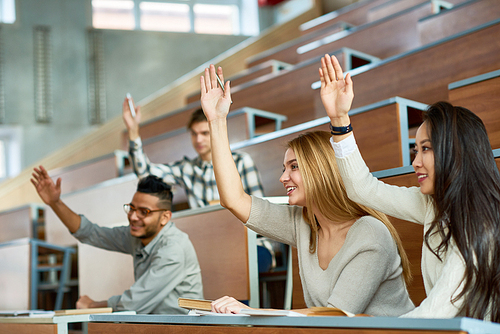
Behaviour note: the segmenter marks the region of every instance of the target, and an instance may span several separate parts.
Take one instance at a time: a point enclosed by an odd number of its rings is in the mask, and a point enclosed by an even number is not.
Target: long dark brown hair
[[[463,310],[468,317],[485,319],[491,311],[491,321],[500,322],[500,174],[496,165],[485,127],[480,118],[467,109],[453,106],[446,102],[439,102],[430,106],[423,116],[434,153],[435,184],[433,196],[436,216],[425,236],[425,244],[439,259],[454,240],[465,262],[465,271],[463,279],[463,288],[451,302],[456,302],[459,298],[464,297]],[[434,234],[440,235],[442,241],[435,250],[430,247],[429,238]]]

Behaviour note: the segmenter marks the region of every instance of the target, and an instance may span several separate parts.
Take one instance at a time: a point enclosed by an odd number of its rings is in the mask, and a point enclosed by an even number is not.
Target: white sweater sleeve
[[[337,164],[348,194],[349,198],[354,201],[397,218],[421,224],[424,224],[426,216],[430,214],[434,215],[433,210],[429,210],[430,200],[427,195],[423,195],[418,187],[401,187],[390,185],[378,180],[371,174],[354,141],[354,150],[352,150],[353,136],[348,137],[339,143],[332,144],[337,156]],[[349,146],[343,148],[343,153],[339,154],[338,144],[343,145],[342,143],[349,140]],[[339,155],[346,155],[340,158]]]
[[[442,270],[440,275],[427,296],[417,308],[401,316],[411,318],[449,318],[459,316],[463,305],[463,297],[453,303],[452,300],[462,291],[464,283],[463,280],[465,269],[465,263],[456,246],[452,246],[449,250]]]

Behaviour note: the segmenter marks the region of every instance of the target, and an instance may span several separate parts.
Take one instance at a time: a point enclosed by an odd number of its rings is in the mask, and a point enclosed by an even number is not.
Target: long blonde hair
[[[304,185],[306,201],[306,206],[303,211],[303,215],[311,230],[310,245],[310,252],[314,253],[316,249],[316,238],[318,231],[318,226],[313,211],[306,209],[315,206],[324,217],[333,221],[347,221],[369,215],[381,221],[388,229],[396,243],[401,259],[405,283],[409,284],[412,278],[409,261],[398,233],[385,214],[359,204],[349,199],[337,166],[334,151],[330,143],[330,133],[322,131],[316,131],[303,134],[288,142],[287,146],[294,151]]]

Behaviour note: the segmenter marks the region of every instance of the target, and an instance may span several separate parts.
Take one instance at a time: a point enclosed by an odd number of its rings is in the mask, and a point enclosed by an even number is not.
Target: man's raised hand
[[[122,105],[122,117],[128,131],[130,140],[135,140],[139,135],[139,126],[141,119],[141,114],[140,107],[136,105],[136,115],[137,116],[133,117],[129,106],[129,102],[126,96]]]
[[[39,168],[34,167],[34,171],[32,174],[31,183],[34,185],[37,192],[44,203],[50,206],[55,203],[60,199],[61,189],[61,178],[57,179],[56,183],[54,183],[43,166],[39,166]]]

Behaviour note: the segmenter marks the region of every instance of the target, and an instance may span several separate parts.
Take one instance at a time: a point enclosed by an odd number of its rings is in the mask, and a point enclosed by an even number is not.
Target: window
[[[219,5],[197,4],[193,6],[194,16],[194,31],[197,33],[238,35],[240,34],[238,8],[236,5]]]
[[[164,31],[181,32],[188,32],[191,30],[190,17],[190,9],[189,5],[180,3],[171,3],[149,2],[140,2],[140,28],[143,30]]]
[[[136,23],[135,24],[134,1],[130,0],[92,0],[93,21],[93,25],[95,28],[108,29],[112,29],[131,30],[135,29]]]
[[[93,16],[93,28],[112,29],[131,29],[155,31],[187,32],[204,34],[247,35],[255,35],[259,34],[257,1],[252,0],[130,0],[92,0]],[[245,13],[243,16],[243,8]]]
[[[14,23],[16,19],[15,4],[15,0],[0,0],[0,23],[5,23],[10,24]]]
[[[13,126],[0,126],[0,182],[10,177],[13,177],[20,173],[21,169],[21,127]]]

